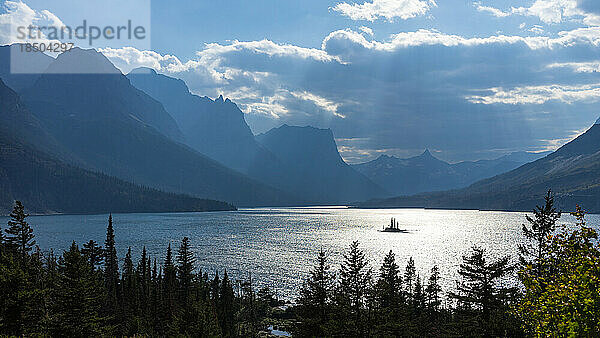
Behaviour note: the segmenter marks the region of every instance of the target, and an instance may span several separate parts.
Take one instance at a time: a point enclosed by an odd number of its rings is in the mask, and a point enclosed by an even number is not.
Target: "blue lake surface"
[[[189,237],[200,268],[212,274],[217,270],[227,269],[228,273],[238,279],[251,277],[258,286],[269,286],[286,298],[294,298],[297,289],[314,263],[318,251],[322,248],[329,253],[332,269],[337,270],[345,252],[352,241],[358,240],[376,273],[385,254],[391,250],[395,252],[398,263],[403,269],[409,257],[413,257],[421,278],[428,278],[431,267],[435,264],[439,266],[445,290],[452,288],[461,257],[475,244],[488,248],[490,256],[516,255],[518,245],[522,239],[520,226],[526,221],[524,212],[508,212],[406,209],[350,209],[343,207],[310,207],[306,208],[257,208],[228,212],[140,214],[114,214],[113,219],[119,256],[122,260],[128,247],[132,247],[134,259],[139,259],[143,245],[160,263],[170,242],[175,251],[184,235]],[[107,215],[70,215],[32,216],[27,219],[34,228],[37,243],[45,252],[53,248],[57,254],[68,248],[73,240],[80,244],[92,239],[103,245],[108,217]],[[408,229],[410,233],[384,233],[380,231],[389,221],[394,216],[402,228]],[[600,223],[600,215],[587,215],[588,224],[597,228]],[[562,223],[573,224],[575,219],[570,216],[563,216]],[[3,218],[2,223],[5,228],[7,218]]]

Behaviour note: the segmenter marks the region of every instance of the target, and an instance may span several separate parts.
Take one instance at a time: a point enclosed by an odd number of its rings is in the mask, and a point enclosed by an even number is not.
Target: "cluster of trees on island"
[[[91,240],[80,247],[75,243],[58,257],[53,252],[43,253],[36,247],[33,230],[27,222],[23,205],[17,201],[7,226],[0,239],[0,335],[101,336],[186,336],[231,337],[269,336],[268,326],[274,326],[300,337],[346,336],[351,337],[390,336],[600,336],[600,248],[596,231],[586,225],[584,213],[579,207],[573,214],[578,221],[575,227],[557,226],[561,214],[555,210],[550,191],[543,206],[537,208],[523,227],[524,241],[519,247],[518,263],[514,264],[509,256],[490,259],[485,248],[474,246],[462,259],[455,288],[445,294],[441,287],[439,270],[435,265],[426,278],[420,278],[412,258],[402,270],[391,251],[375,271],[357,242],[353,242],[336,272],[332,270],[327,253],[320,251],[315,265],[299,290],[295,304],[285,304],[267,288],[256,291],[251,280],[235,281],[230,279],[226,271],[211,275],[197,268],[188,237],[184,238],[175,251],[169,246],[162,262],[152,259],[144,248],[135,263],[130,248],[120,265],[115,246],[115,236],[110,216],[104,247]]]

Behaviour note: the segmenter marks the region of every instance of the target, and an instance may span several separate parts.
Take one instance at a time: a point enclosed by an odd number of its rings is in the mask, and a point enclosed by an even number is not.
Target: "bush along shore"
[[[555,209],[552,195],[549,191],[544,204],[536,209],[522,229],[525,240],[520,246],[516,265],[509,256],[491,259],[483,247],[474,246],[464,255],[457,274],[456,287],[448,293],[441,289],[439,269],[434,265],[428,276],[419,276],[413,260],[409,259],[405,268],[400,268],[393,252],[389,252],[378,269],[373,269],[358,242],[352,243],[339,267],[333,269],[324,250],[318,253],[315,264],[299,290],[294,305],[280,301],[268,287],[256,291],[251,280],[233,281],[224,270],[210,275],[198,268],[188,238],[183,238],[177,248],[168,247],[164,260],[152,259],[144,248],[135,259],[130,248],[121,263],[117,256],[112,216],[109,220],[104,245],[91,241],[81,244],[73,242],[69,249],[58,255],[52,251],[44,253],[36,246],[33,228],[28,224],[24,206],[17,201],[6,228],[0,234],[0,336],[178,336],[243,337],[285,335],[304,337],[472,336],[516,337],[523,336],[542,337],[557,336],[600,337],[600,251],[597,232],[586,225],[584,212],[579,208],[573,214],[577,220],[576,226],[567,228],[558,224],[560,213]],[[506,283],[511,277],[519,283]]]

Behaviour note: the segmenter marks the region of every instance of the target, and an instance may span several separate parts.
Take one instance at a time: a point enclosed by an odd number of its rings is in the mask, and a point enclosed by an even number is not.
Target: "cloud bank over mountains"
[[[438,30],[435,21],[450,9],[448,3],[421,0],[340,2],[329,7],[332,16],[347,18],[348,28],[335,30],[323,35],[320,48],[270,40],[210,42],[198,47],[194,56],[186,59],[171,54],[128,47],[99,49],[124,73],[138,67],[148,67],[162,73],[184,79],[194,93],[215,97],[221,94],[234,100],[246,114],[246,119],[256,134],[285,123],[292,125],[309,125],[333,129],[344,158],[352,162],[363,161],[384,154],[403,156],[414,155],[429,147],[442,159],[453,161],[496,157],[504,153],[517,150],[536,151],[549,150],[597,119],[600,96],[600,19],[600,9],[596,2],[588,0],[539,0],[519,3],[482,1],[473,3],[463,8],[487,21],[490,17],[499,25],[499,32],[491,35],[466,35]],[[16,7],[7,0],[0,24],[14,17],[32,21],[45,14],[22,5]],[[398,25],[398,32],[384,36],[379,35],[377,28],[366,27],[375,22],[381,25]],[[528,21],[519,34],[504,33],[505,25],[521,19]],[[424,17],[430,26],[401,29],[403,22],[409,23]],[[0,28],[0,43],[10,43],[7,30]]]

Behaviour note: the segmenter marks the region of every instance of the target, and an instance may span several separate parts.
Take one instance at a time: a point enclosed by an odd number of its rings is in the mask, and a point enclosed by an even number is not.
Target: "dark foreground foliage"
[[[21,202],[16,203],[7,228],[0,235],[0,335],[99,336],[169,336],[246,337],[269,336],[271,326],[301,337],[328,337],[461,336],[484,337],[554,336],[593,337],[600,336],[600,254],[596,231],[586,226],[583,212],[579,208],[574,215],[578,221],[576,227],[556,229],[558,218],[550,192],[544,206],[538,208],[523,229],[527,241],[521,245],[517,265],[508,257],[489,259],[485,248],[474,246],[463,258],[453,292],[444,293],[440,285],[440,273],[435,265],[426,276],[420,276],[412,257],[402,269],[390,250],[379,268],[374,269],[357,241],[352,244],[337,269],[332,269],[326,252],[321,250],[309,276],[300,289],[296,305],[290,306],[277,299],[269,289],[254,290],[251,279],[236,282],[224,271],[211,276],[197,268],[189,239],[185,237],[177,248],[168,247],[164,260],[160,262],[150,257],[144,248],[137,258],[130,248],[122,261],[117,257],[112,217],[108,219],[107,235],[103,246],[91,240],[80,247],[76,242],[58,257],[53,252],[43,253],[36,247],[33,233]],[[521,284],[513,283],[516,275]]]
[[[209,278],[208,273],[197,270],[189,239],[185,237],[177,249],[168,248],[164,262],[160,262],[148,256],[145,247],[136,260],[130,248],[121,264],[115,248],[115,235],[111,217],[109,217],[106,240],[103,246],[91,240],[80,247],[74,241],[69,249],[58,256],[53,252],[43,254],[35,245],[33,230],[27,222],[23,206],[17,201],[7,228],[0,237],[0,335],[47,335],[60,337],[121,336],[147,335],[152,336],[192,336],[227,337],[256,336],[267,324],[266,317],[272,321],[292,318],[279,308],[284,304],[277,300],[269,289],[254,290],[250,282],[231,281],[226,271]]]

